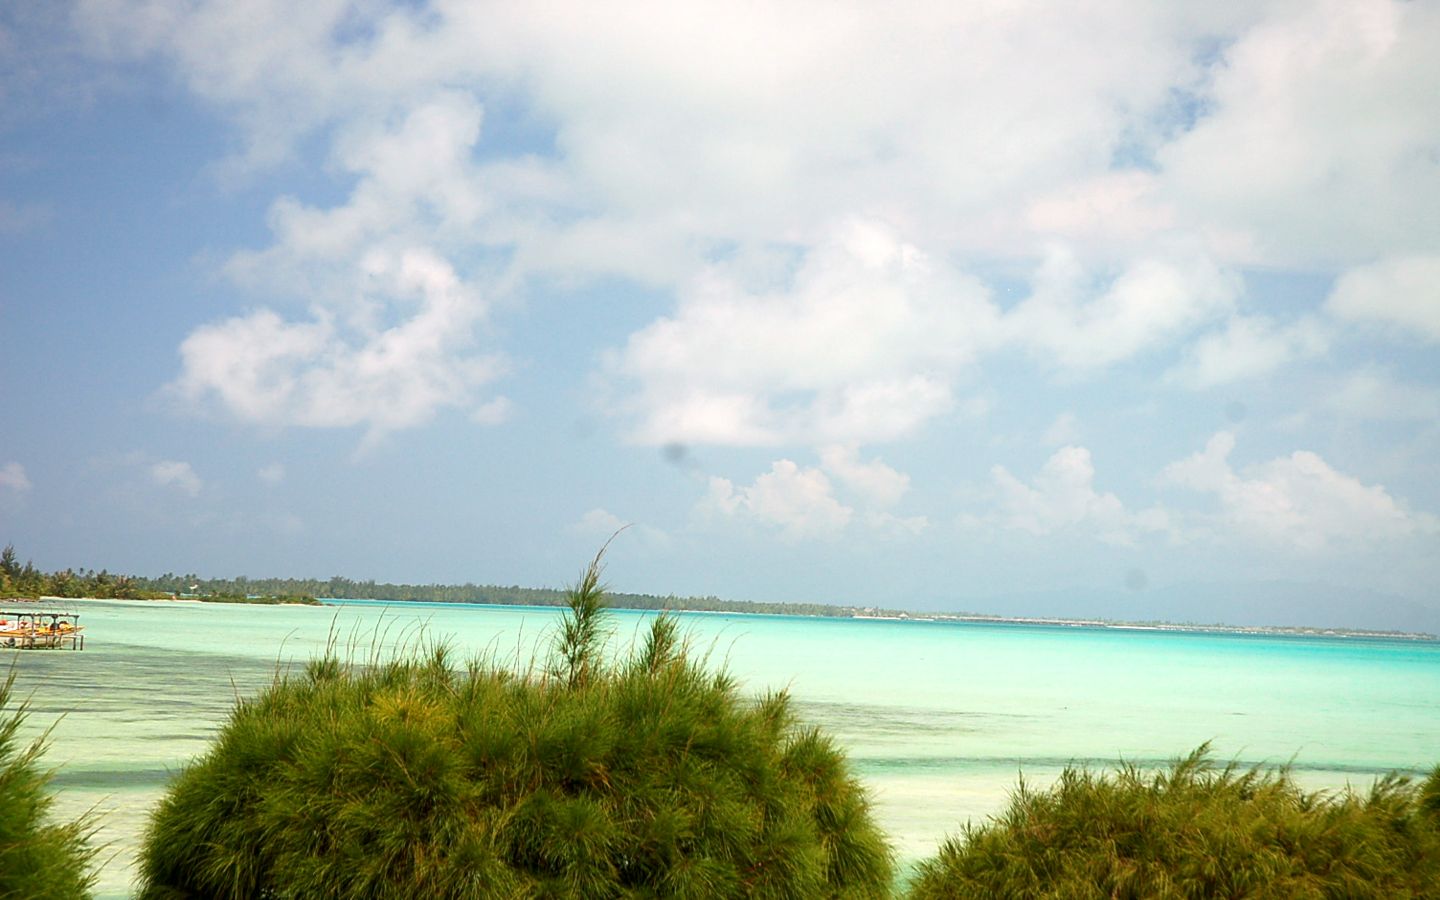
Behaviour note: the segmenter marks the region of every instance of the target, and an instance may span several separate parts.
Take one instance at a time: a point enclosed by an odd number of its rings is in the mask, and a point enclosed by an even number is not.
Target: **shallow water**
[[[1315,788],[1362,787],[1391,769],[1420,774],[1440,759],[1440,643],[897,621],[688,614],[681,617],[695,647],[728,666],[748,691],[789,688],[801,715],[834,735],[874,793],[877,816],[906,862],[925,856],[962,823],[999,812],[1020,771],[1031,784],[1048,785],[1067,762],[1160,764],[1210,739],[1220,759],[1292,764],[1300,782]],[[128,897],[140,831],[171,774],[204,750],[235,700],[268,684],[279,665],[306,660],[333,642],[361,657],[425,637],[449,639],[462,656],[483,654],[509,664],[543,652],[559,612],[551,609],[458,605],[351,603],[327,608],[87,601],[70,604],[86,627],[85,651],[18,654],[20,696],[31,696],[30,732],[54,725],[46,763],[58,767],[59,815],[97,809],[108,860],[98,886],[101,897]],[[635,640],[650,613],[617,611],[613,639],[621,650]]]

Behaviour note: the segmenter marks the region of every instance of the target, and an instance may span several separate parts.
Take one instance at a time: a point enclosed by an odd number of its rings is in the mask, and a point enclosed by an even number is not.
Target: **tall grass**
[[[623,659],[602,659],[604,616],[597,557],[571,595],[571,605],[549,663],[521,672],[476,661],[458,670],[445,647],[365,666],[328,655],[236,707],[210,752],[178,777],[152,818],[142,853],[141,898],[343,898],[878,897],[890,895],[893,869],[889,847],[871,819],[868,800],[829,739],[797,723],[784,693],[747,701],[730,678],[691,659],[670,616],[658,617],[638,650]]]
[[[1285,771],[1215,765],[1204,745],[1166,770],[1152,775],[1128,765],[1109,775],[1068,768],[1053,789],[1037,792],[1021,784],[1007,811],[986,825],[966,828],[962,835],[943,844],[937,856],[924,864],[911,889],[911,900],[996,897],[1037,898],[1440,898],[1440,767],[1422,786],[1395,775],[1382,779],[1367,793],[1305,793]]]
[[[26,717],[28,703],[12,704],[15,672],[12,667],[0,688],[0,898],[32,898],[36,900],[71,900],[89,896],[94,877],[93,866],[94,850],[89,842],[94,830],[87,816],[70,823],[50,822],[52,796],[49,791],[50,774],[39,766],[45,742],[43,737],[23,746],[18,736]]]

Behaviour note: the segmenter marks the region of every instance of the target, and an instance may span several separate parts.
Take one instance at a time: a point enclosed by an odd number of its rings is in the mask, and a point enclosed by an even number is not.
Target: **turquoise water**
[[[1277,763],[1293,760],[1298,779],[1312,788],[1363,786],[1390,769],[1420,773],[1440,760],[1440,643],[893,621],[689,614],[681,617],[695,647],[731,670],[749,691],[789,688],[803,717],[834,734],[874,794],[877,815],[905,861],[929,855],[944,835],[1001,809],[1021,770],[1030,783],[1048,784],[1068,761],[1162,763],[1210,739],[1221,758]],[[277,664],[310,658],[333,640],[365,657],[425,635],[449,639],[463,655],[484,654],[508,663],[543,652],[559,613],[550,609],[456,605],[353,603],[327,608],[87,601],[70,604],[86,626],[86,650],[18,655],[20,693],[32,697],[31,732],[55,723],[47,763],[58,768],[60,815],[97,808],[108,857],[99,885],[101,897],[127,897],[140,833],[170,774],[203,751],[237,695],[251,694],[273,678]],[[647,613],[616,612],[613,642],[623,651],[643,629]]]

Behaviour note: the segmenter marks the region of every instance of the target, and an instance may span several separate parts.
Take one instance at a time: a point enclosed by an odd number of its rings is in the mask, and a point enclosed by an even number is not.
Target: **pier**
[[[57,649],[82,650],[84,646],[83,627],[78,624],[78,614],[46,611],[27,611],[21,612],[0,610],[0,649],[32,650],[37,649]]]

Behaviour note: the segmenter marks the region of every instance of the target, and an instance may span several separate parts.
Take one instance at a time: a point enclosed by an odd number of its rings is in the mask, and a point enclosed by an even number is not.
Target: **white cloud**
[[[835,445],[820,450],[822,468],[836,478],[846,487],[859,494],[872,505],[880,507],[893,507],[908,492],[910,485],[909,476],[899,472],[877,458],[865,463],[860,461],[857,447]]]
[[[622,406],[639,420],[631,437],[649,445],[673,442],[748,445],[869,443],[906,438],[932,419],[954,411],[956,387],[976,361],[1007,346],[1019,345],[1061,370],[1086,370],[1122,362],[1171,342],[1230,309],[1237,285],[1203,256],[1145,259],[1104,281],[1088,270],[1074,254],[1056,245],[1034,276],[1032,296],[1003,314],[980,284],[900,239],[892,228],[856,219],[835,230],[776,285],[749,286],[746,271],[715,265],[682,292],[678,311],[634,333],[624,348],[608,358],[611,375],[631,394]]]
[[[1165,524],[1153,511],[1141,516],[1131,514],[1114,494],[1098,492],[1094,485],[1095,470],[1088,448],[1067,445],[1056,451],[1028,485],[1015,477],[1002,465],[993,466],[991,473],[996,494],[994,512],[978,520],[1040,536],[1061,532],[1089,533],[1108,544],[1131,545],[1142,531],[1164,530]]]
[[[547,129],[519,205],[505,215],[523,264],[678,277],[715,242],[814,241],[829,223],[850,215],[882,215],[936,245],[1004,256],[1031,255],[1038,241],[1058,239],[1083,247],[1134,248],[1173,231],[1280,259],[1434,246],[1440,214],[1434,210],[1436,113],[1424,89],[1440,72],[1434,53],[1440,16],[1430,4],[1377,0],[1209,5],[1100,3],[1065,6],[921,3],[837,9],[819,0],[734,10],[712,2],[573,4],[359,4],[322,0],[299,10],[278,0],[176,4],[152,0],[81,0],[74,20],[98,53],[121,58],[159,56],[189,89],[241,125],[245,165],[273,164],[317,131],[329,137],[425,104],[439,91],[504,99]],[[535,149],[529,143],[501,162],[519,164]]]
[[[257,477],[264,483],[270,485],[277,485],[284,480],[286,473],[284,465],[278,462],[269,464],[258,470]]]
[[[514,404],[508,397],[498,396],[482,404],[474,409],[470,415],[471,421],[484,425],[490,426],[499,425],[509,420],[514,410]]]
[[[632,539],[638,539],[641,545],[652,550],[665,550],[672,545],[672,537],[662,529],[641,523],[629,522],[603,508],[596,507],[588,511],[570,526],[569,530],[573,533],[595,541],[605,541],[623,531]]]
[[[1096,368],[1121,362],[1178,338],[1194,328],[1229,311],[1237,290],[1236,282],[1203,256],[1141,259],[1132,263],[1096,292],[1093,288],[1095,277],[1069,249],[1053,245],[1033,281],[1031,295],[1004,317],[1006,335],[1048,363],[1074,369]]]
[[[1258,6],[1255,26],[1238,31],[1199,89],[1197,124],[1159,149],[1161,199],[1179,209],[1198,228],[1222,235],[1252,260],[1273,265],[1358,262],[1384,255],[1430,251],[1440,243],[1440,162],[1432,151],[1440,137],[1440,107],[1429,87],[1440,82],[1440,9],[1433,4],[1378,0],[1326,0],[1311,3]]]
[[[784,537],[793,540],[833,537],[843,531],[853,518],[855,511],[836,500],[830,480],[818,469],[801,467],[786,458],[773,463],[770,471],[757,477],[752,485],[737,489],[729,479],[710,477],[708,493],[700,505],[701,510],[714,515],[749,519],[779,529]]]
[[[607,537],[627,527],[628,523],[603,508],[594,508],[585,513],[573,526],[573,530],[589,536]]]
[[[169,460],[163,460],[151,464],[148,469],[150,478],[154,483],[163,487],[171,487],[192,498],[199,496],[203,486],[202,481],[188,462]]]
[[[1326,302],[1326,307],[1333,315],[1346,320],[1387,324],[1411,331],[1423,339],[1440,343],[1440,256],[1413,256],[1386,259],[1376,263],[1351,269],[1339,279]]]
[[[803,259],[787,283],[772,289],[746,287],[739,274],[717,265],[686,288],[675,316],[661,319],[638,331],[610,361],[611,372],[636,386],[633,408],[641,421],[633,436],[644,443],[770,444],[792,441],[853,443],[896,439],[952,407],[952,381],[993,333],[995,312],[981,288],[933,261],[880,225],[852,221]]]
[[[18,493],[24,493],[32,489],[32,484],[24,468],[20,463],[12,461],[0,466],[0,487]]]
[[[1235,473],[1228,459],[1235,446],[1234,434],[1219,432],[1209,440],[1203,451],[1164,468],[1160,481],[1216,496],[1220,509],[1216,521],[1221,530],[1243,540],[1257,538],[1303,551],[1341,548],[1363,543],[1388,541],[1440,529],[1440,520],[1429,514],[1408,511],[1380,485],[1369,486],[1330,467],[1318,454],[1302,450]]]
[[[929,528],[928,517],[898,515],[891,511],[909,490],[910,478],[878,459],[862,461],[857,447],[834,445],[819,450],[820,467],[803,467],[785,458],[773,463],[770,471],[757,477],[752,485],[738,487],[726,478],[710,477],[707,493],[696,508],[708,516],[736,520],[746,520],[779,529],[784,537],[793,540],[834,537],[856,523],[869,529],[873,535],[888,538],[914,537]]]
[[[1187,349],[1183,360],[1166,375],[1168,379],[1195,389],[1205,389],[1266,375],[1286,364],[1324,354],[1329,348],[1330,334],[1324,326],[1311,318],[1283,325],[1266,317],[1236,315],[1228,321],[1223,331],[1212,331],[1202,336]]]
[[[1440,389],[1433,386],[1416,384],[1399,380],[1383,370],[1367,369],[1352,373],[1344,379],[1337,389],[1327,394],[1326,403],[1332,409],[1349,418],[1365,420],[1410,420],[1429,423],[1440,422]]]
[[[242,422],[274,426],[340,427],[366,425],[374,435],[427,422],[440,409],[474,405],[477,391],[504,370],[498,359],[469,355],[470,330],[477,313],[477,302],[445,261],[415,250],[395,258],[376,256],[367,261],[376,291],[419,307],[410,317],[391,325],[357,322],[346,328],[330,313],[322,311],[310,322],[290,323],[268,309],[197,329],[181,344],[182,372],[170,389],[183,400],[198,407],[213,401]]]
[[[1169,232],[1177,224],[1175,209],[1158,204],[1155,197],[1157,179],[1152,173],[1135,171],[1106,172],[1066,184],[1050,194],[1037,198],[1026,210],[1026,222],[1037,235],[1081,246],[1102,242],[1123,242],[1141,245],[1153,234]]]
[[[475,235],[480,216],[489,210],[489,196],[483,173],[470,160],[481,132],[482,110],[475,98],[467,93],[441,90],[394,117],[362,117],[337,136],[332,154],[335,167],[357,178],[345,203],[327,208],[312,207],[291,196],[280,197],[270,208],[269,223],[276,242],[267,250],[237,254],[228,266],[237,278],[293,292],[298,280],[312,296],[343,301],[365,269],[366,255],[413,243],[432,248]]]
[[[358,177],[345,204],[318,209],[286,196],[272,204],[269,219],[275,242],[266,249],[235,254],[226,269],[234,279],[270,293],[297,294],[310,302],[309,318],[288,321],[269,308],[196,329],[181,345],[183,369],[171,388],[191,406],[201,409],[217,406],[241,421],[267,426],[368,427],[371,436],[423,424],[444,408],[469,409],[474,420],[489,425],[505,419],[509,401],[480,399],[479,390],[503,371],[499,356],[476,353],[476,332],[489,313],[480,291],[459,274],[449,249],[472,241],[479,217],[488,207],[482,176],[469,160],[480,132],[481,109],[472,96],[442,89],[397,116],[357,115],[336,139],[333,155],[338,169]]]
[[[1228,323],[1193,346],[1173,377],[1199,387],[1255,376],[1319,351],[1323,336],[1257,315],[1234,319],[1233,263],[1320,268],[1431,252],[1440,242],[1440,113],[1423,86],[1440,81],[1440,13],[1430,4],[1372,0],[1227,4],[910,4],[837,9],[818,0],[734,10],[716,2],[572,4],[355,4],[334,0],[306,4],[81,0],[74,19],[96,53],[121,60],[161,58],[192,93],[236,125],[244,148],[234,170],[252,173],[320,146],[344,200],[329,207],[308,196],[282,196],[270,206],[271,246],[233,257],[229,273],[261,290],[299,296],[305,313],[258,311],[197,329],[185,343],[177,391],[195,405],[268,426],[407,428],[454,408],[487,425],[507,418],[508,403],[479,396],[501,368],[494,355],[476,355],[477,332],[496,298],[561,279],[618,275],[677,293],[674,310],[637,331],[605,364],[633,440],[762,446],[860,444],[903,439],[955,408],[970,367],[1002,347],[1021,347],[1058,373],[1088,372],[1176,347],[1200,329]],[[443,310],[376,281],[371,263],[414,252],[444,268],[457,286]],[[1021,271],[1041,257],[1028,298],[1003,314],[971,271]],[[1416,300],[1382,314],[1434,337],[1433,308]],[[778,251],[799,260],[780,274],[757,274],[751,260]]]

